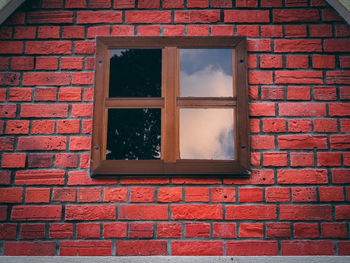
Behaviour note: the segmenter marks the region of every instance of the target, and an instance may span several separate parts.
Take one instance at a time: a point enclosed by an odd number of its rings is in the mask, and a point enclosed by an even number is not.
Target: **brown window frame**
[[[249,117],[247,74],[247,43],[245,37],[97,37],[96,42],[96,55],[94,101],[91,161],[90,171],[92,175],[168,175],[236,175],[249,174],[250,164]],[[179,108],[234,108],[235,160],[195,160],[179,159]],[[160,108],[162,113],[161,122],[161,160],[106,160],[107,121],[108,109],[117,109],[119,108]],[[233,71],[233,97],[228,98],[214,97],[179,97],[179,52],[180,48],[227,48],[232,49]],[[162,98],[109,98],[109,72],[110,54],[109,49],[129,49],[132,48],[157,48],[162,49]]]

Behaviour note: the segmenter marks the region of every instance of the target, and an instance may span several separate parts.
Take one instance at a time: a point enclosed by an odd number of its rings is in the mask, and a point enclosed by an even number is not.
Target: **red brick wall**
[[[0,255],[349,255],[350,183],[350,86],[350,29],[338,15],[322,0],[210,0],[138,0],[136,6],[134,0],[90,0],[88,6],[85,0],[31,0],[15,12],[0,28],[0,134],[1,167],[0,176]],[[253,170],[250,178],[150,178],[138,179],[116,178],[92,180],[88,174],[93,92],[95,36],[151,36],[244,35],[248,37],[252,160]]]

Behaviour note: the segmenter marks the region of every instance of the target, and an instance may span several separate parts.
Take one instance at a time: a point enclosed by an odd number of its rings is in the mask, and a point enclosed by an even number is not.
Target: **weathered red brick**
[[[156,241],[150,240],[152,241],[118,241],[116,247],[117,245],[117,255],[120,256],[152,256],[163,255],[163,256],[168,254],[167,249],[167,241]]]
[[[27,188],[26,191],[26,198],[25,202],[28,203],[49,203],[50,197],[50,188]]]
[[[29,170],[25,171],[17,171],[16,173],[16,177],[15,184],[18,185],[63,185],[64,183],[65,171],[63,170]]]
[[[115,213],[116,207],[112,205],[67,205],[66,208],[65,220],[103,220],[116,219]]]
[[[334,255],[333,241],[282,241],[281,243],[282,255],[287,256],[291,256],[312,255]]]
[[[125,22],[128,23],[145,23],[160,24],[158,23],[166,24],[171,22],[171,15],[170,11],[126,11],[125,14]]]
[[[11,217],[12,220],[17,221],[34,221],[38,220],[43,221],[52,221],[61,220],[61,216],[62,206],[54,205],[56,206],[53,205],[49,206],[17,206],[13,207]]]
[[[119,219],[130,220],[167,220],[168,218],[168,206],[166,205],[120,205],[119,208]]]
[[[306,135],[280,135],[282,136],[278,136],[278,142],[280,149],[315,149],[313,148],[322,149],[327,149],[327,140],[326,136],[322,136],[314,135],[316,136]]]
[[[63,241],[61,242],[60,251],[60,255],[63,256],[111,256],[112,250],[112,241]]]
[[[22,242],[5,242],[4,253],[5,256],[55,256],[56,252],[56,242],[52,241],[29,242],[20,241]]]
[[[104,223],[103,232],[103,237],[106,238],[125,238],[127,233],[127,223],[117,222],[115,223]]]
[[[226,244],[226,255],[243,256],[276,256],[278,253],[278,248],[277,241],[227,241]]]
[[[281,205],[280,208],[280,219],[283,220],[330,220],[332,219],[332,215],[331,206],[327,205],[301,205],[297,206],[293,205]]]
[[[276,211],[276,206],[274,205],[237,205],[235,206],[227,206],[226,209],[226,219],[233,220],[259,220],[276,219],[277,216]]]
[[[277,175],[279,184],[327,184],[328,182],[328,177],[327,170],[323,169],[313,170],[309,169],[305,169],[303,170],[279,170]]]
[[[54,224],[50,224],[50,228],[49,233],[50,238],[59,239],[71,239],[73,234],[73,224],[67,223],[61,224],[63,223],[52,223]]]
[[[227,23],[252,23],[256,22],[259,23],[270,22],[269,13],[269,11],[265,10],[225,10],[224,13],[224,22]]]
[[[223,242],[221,241],[173,241],[171,242],[172,254],[174,256],[219,256],[223,255]]]

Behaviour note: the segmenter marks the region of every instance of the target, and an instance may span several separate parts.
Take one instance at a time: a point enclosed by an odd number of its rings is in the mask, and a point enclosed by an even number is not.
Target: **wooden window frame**
[[[91,159],[90,171],[92,176],[99,175],[226,175],[238,175],[249,174],[250,164],[249,117],[247,74],[247,43],[245,37],[97,37],[96,42],[96,55],[94,101],[93,124]],[[179,108],[230,108],[234,109],[235,156],[235,160],[195,160],[179,159]],[[106,149],[108,113],[108,109],[120,109],[131,108],[160,108],[162,112],[161,123],[161,159],[153,160],[106,160]],[[232,49],[233,71],[233,98],[214,97],[210,98],[202,97],[179,97],[179,52],[181,48],[205,49],[216,48],[227,48]],[[156,98],[109,98],[109,73],[110,49],[131,49],[133,48],[143,48],[162,49],[162,97]]]

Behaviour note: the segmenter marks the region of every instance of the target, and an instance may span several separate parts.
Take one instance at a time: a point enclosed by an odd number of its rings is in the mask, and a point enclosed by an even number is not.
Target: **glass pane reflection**
[[[158,159],[160,158],[161,124],[161,109],[108,109],[107,147],[106,159],[113,160]]]
[[[232,97],[233,95],[232,60],[232,49],[180,49],[180,97]]]
[[[161,97],[161,69],[162,53],[161,49],[116,49],[114,50],[110,50],[110,74],[109,93],[109,97]]]
[[[180,159],[213,159],[230,160],[234,159],[234,132],[233,109],[180,109]]]

